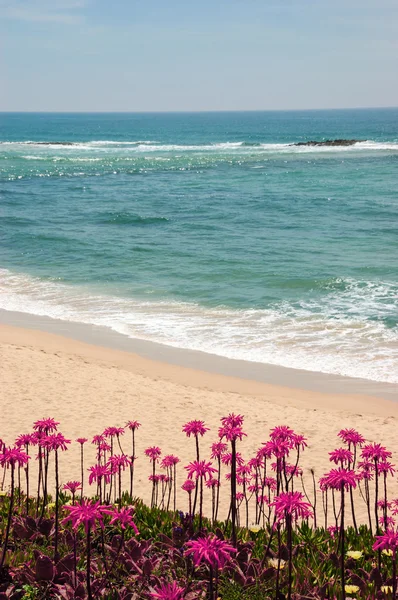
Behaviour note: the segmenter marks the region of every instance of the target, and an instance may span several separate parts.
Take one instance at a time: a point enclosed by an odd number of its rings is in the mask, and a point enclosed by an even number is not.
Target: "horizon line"
[[[15,111],[11,110],[0,110],[0,114],[81,114],[203,114],[226,113],[253,113],[276,112],[308,112],[331,111],[364,110],[389,110],[398,109],[398,106],[360,106],[356,107],[345,107],[335,108],[331,107],[325,108],[268,109],[229,109],[185,110],[119,110],[69,110],[19,110]]]

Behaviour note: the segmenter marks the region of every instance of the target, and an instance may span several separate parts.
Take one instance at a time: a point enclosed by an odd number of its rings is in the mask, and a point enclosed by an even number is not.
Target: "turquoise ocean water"
[[[191,114],[0,114],[0,308],[107,326],[130,336],[240,359],[398,383],[398,109],[375,110]],[[351,147],[294,147],[293,142],[352,137],[362,141]]]

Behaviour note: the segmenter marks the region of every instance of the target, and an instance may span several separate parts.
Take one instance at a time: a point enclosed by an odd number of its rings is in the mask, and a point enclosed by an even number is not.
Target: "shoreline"
[[[52,318],[14,311],[0,309],[0,328],[6,326],[42,332],[83,343],[110,351],[118,351],[126,355],[134,355],[138,359],[156,363],[162,366],[162,373],[168,367],[191,371],[205,375],[237,380],[241,382],[236,388],[243,389],[248,385],[261,384],[306,392],[372,397],[394,402],[398,402],[398,385],[389,383],[292,368],[269,364],[228,358],[204,352],[174,347],[151,341],[143,340],[118,333],[110,328]]]

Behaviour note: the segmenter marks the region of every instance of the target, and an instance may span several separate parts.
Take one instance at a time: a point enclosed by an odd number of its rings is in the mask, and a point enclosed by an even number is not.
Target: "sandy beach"
[[[314,468],[317,478],[330,468],[328,452],[339,446],[337,434],[342,427],[355,427],[370,441],[383,442],[393,453],[393,463],[398,449],[396,431],[398,404],[378,397],[308,391],[210,373],[151,360],[131,353],[93,345],[45,332],[0,324],[0,399],[2,409],[0,415],[0,437],[8,444],[12,444],[17,434],[31,431],[33,420],[50,416],[61,422],[60,429],[71,440],[84,436],[90,439],[108,426],[124,426],[127,420],[138,420],[143,424],[137,435],[136,493],[146,501],[150,500],[150,485],[147,478],[150,473],[149,461],[143,454],[147,446],[158,445],[164,454],[173,453],[181,458],[179,472],[181,484],[183,480],[183,465],[194,459],[194,443],[181,432],[182,425],[192,419],[203,419],[211,430],[201,439],[202,456],[208,458],[210,444],[217,440],[217,428],[221,417],[231,412],[244,414],[246,437],[239,449],[247,460],[267,438],[271,427],[287,424],[308,438],[309,447],[305,451],[300,462],[309,483],[309,469]],[[79,444],[73,444],[61,460],[61,480],[79,479]],[[94,447],[86,444],[86,466],[94,463]],[[130,453],[130,437],[128,431],[122,441],[123,451]],[[178,504],[184,509],[187,500],[181,490]],[[390,488],[393,493],[398,491],[391,482]]]

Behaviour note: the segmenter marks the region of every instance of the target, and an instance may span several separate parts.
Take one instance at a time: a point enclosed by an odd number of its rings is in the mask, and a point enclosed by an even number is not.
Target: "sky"
[[[305,109],[398,106],[398,0],[0,0],[0,111],[176,111]]]

